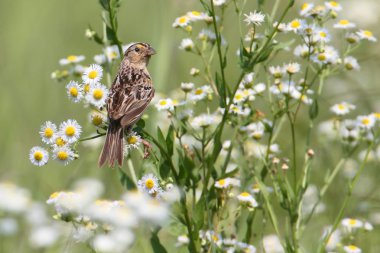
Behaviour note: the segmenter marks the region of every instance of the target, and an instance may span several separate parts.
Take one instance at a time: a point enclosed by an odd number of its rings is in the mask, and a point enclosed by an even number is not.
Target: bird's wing
[[[109,118],[113,120],[121,120],[121,126],[128,126],[133,124],[139,119],[146,108],[154,96],[154,89],[150,78],[143,78],[140,80],[136,80],[137,83],[128,85],[124,84],[115,83],[112,90],[107,104],[108,114]],[[116,78],[115,82],[120,82],[118,78]]]

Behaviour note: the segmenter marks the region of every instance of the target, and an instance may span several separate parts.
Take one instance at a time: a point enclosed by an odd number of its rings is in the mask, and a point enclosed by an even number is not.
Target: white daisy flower
[[[318,52],[317,52],[311,57],[312,61],[313,61],[320,64],[335,64],[338,62],[339,58],[339,54],[337,50],[331,46],[326,46],[324,49],[324,51]]]
[[[172,111],[174,108],[173,100],[169,98],[165,98],[167,99],[160,99],[156,105],[155,105],[158,111],[165,110],[167,110]]]
[[[305,44],[301,45],[299,45],[295,47],[294,51],[294,55],[299,57],[304,58],[308,57],[309,53],[311,53],[312,53],[314,49],[312,48],[309,49],[309,48],[310,47]],[[309,51],[310,49],[310,52]]]
[[[66,88],[68,96],[74,103],[78,103],[83,97],[83,88],[78,84],[79,83],[75,81],[71,81],[67,84]]]
[[[107,121],[107,119],[106,115],[100,112],[96,111],[92,111],[89,116],[90,121],[94,126],[99,127],[104,126]]]
[[[348,246],[344,246],[343,248],[346,253],[361,253],[362,251],[361,249],[354,245],[346,245]]]
[[[230,111],[228,112],[243,116],[248,116],[250,114],[251,110],[250,108],[246,107],[241,107],[243,106],[233,104],[232,106],[231,104]]]
[[[360,41],[360,37],[356,34],[354,33],[347,33],[345,36],[346,41],[351,44],[354,44],[359,42]]]
[[[198,37],[200,40],[214,42],[216,39],[216,34],[212,31],[208,29],[202,29],[200,33],[199,32]]]
[[[225,4],[226,2],[226,0],[213,0],[214,5],[216,6],[220,6]]]
[[[376,42],[377,40],[374,36],[372,32],[368,30],[360,30],[357,34],[361,40],[365,39],[369,41]]]
[[[299,63],[293,62],[295,63],[291,63],[284,65],[284,68],[287,73],[291,75],[292,74],[294,74],[300,72],[300,67],[301,67]]]
[[[346,69],[349,70],[359,70],[360,68],[360,66],[356,58],[352,57],[353,56],[349,56],[344,58],[343,63]]]
[[[131,149],[139,148],[138,147],[141,142],[141,136],[135,133],[136,132],[130,132],[126,138],[125,143],[126,144],[125,147],[126,150]]]
[[[99,83],[97,83],[93,85],[90,85],[90,88],[88,93],[86,96],[86,100],[91,104],[96,107],[100,109],[101,108],[105,105],[107,97],[108,97],[109,89],[108,91],[107,87]]]
[[[29,154],[29,158],[32,164],[37,166],[41,166],[45,165],[48,161],[49,160],[49,156],[48,151],[41,147],[36,146],[31,149]]]
[[[189,25],[190,23],[190,18],[186,15],[179,17],[175,19],[174,24],[173,22],[172,27],[176,28],[179,27],[185,27]]]
[[[273,28],[276,28],[277,26],[277,31],[280,32],[286,32],[287,30],[287,24],[283,23],[278,24],[278,22],[274,22],[273,24]]]
[[[248,133],[249,136],[252,137],[257,140],[261,139],[264,134],[265,130],[265,127],[263,123],[261,122],[255,122],[248,125],[244,128]]]
[[[303,20],[299,19],[295,19],[293,20],[287,24],[287,30],[289,31],[293,31],[293,32],[297,33],[303,30],[306,25],[306,22]]]
[[[221,179],[215,182],[214,187],[215,185],[215,188],[221,189],[225,189],[232,185],[232,183],[231,178],[227,177],[228,178]]]
[[[69,144],[62,138],[61,133],[57,132],[59,133],[56,136],[55,134],[54,142],[52,144],[53,148],[59,147],[63,147]]]
[[[187,12],[186,16],[189,17],[190,21],[194,21],[205,20],[209,19],[209,17],[206,13],[195,11],[189,11],[191,12]]]
[[[99,55],[95,55],[93,58],[96,63],[100,65],[105,64],[107,59],[105,55],[103,54],[97,54]]]
[[[187,93],[193,90],[195,85],[193,84],[195,83],[181,83],[181,89],[186,93]]]
[[[331,107],[330,109],[334,114],[339,115],[339,116],[348,114],[350,111],[355,109],[356,107],[356,106],[346,102],[342,102],[337,104],[336,104]]]
[[[53,123],[49,121],[46,121],[41,127],[39,132],[43,142],[47,144],[53,144],[57,133],[57,126]]]
[[[265,15],[260,12],[257,12],[256,10],[253,12],[248,13],[250,14],[244,14],[245,18],[246,17],[244,21],[248,24],[246,25],[251,25],[251,24],[259,26],[264,22],[265,16]]]
[[[259,83],[253,87],[253,90],[254,94],[259,94],[266,90],[266,85],[263,83]]]
[[[104,53],[108,61],[111,62],[115,60],[120,58],[120,55],[119,50],[117,45],[111,45],[113,46],[108,46],[104,49]]]
[[[82,55],[71,55],[67,57],[59,60],[59,64],[62,65],[66,65],[71,64],[78,63],[84,60],[86,58]]]
[[[157,177],[150,173],[150,174],[145,175],[138,181],[137,185],[139,189],[143,192],[145,192],[151,195],[155,195],[157,193],[161,190],[161,188],[159,184],[158,179]]]
[[[376,122],[376,118],[372,115],[365,115],[367,116],[362,115],[357,117],[357,122],[359,126],[360,127],[367,130],[370,129],[374,126]]]
[[[251,87],[253,83],[254,80],[253,80],[255,73],[253,72],[252,72],[245,74],[245,75],[242,80],[240,84],[241,88],[246,87]]]
[[[186,235],[181,235],[177,237],[177,241],[175,245],[176,247],[180,247],[184,245],[187,245],[190,241],[189,237]]]
[[[181,42],[180,47],[179,45],[179,49],[187,51],[191,51],[194,47],[194,43],[191,38],[184,38]]]
[[[299,11],[300,16],[304,16],[305,17],[310,15],[310,11],[314,8],[314,4],[312,3],[305,3],[301,6],[300,13]]]
[[[342,226],[348,229],[355,229],[362,228],[363,226],[363,222],[359,220],[350,218],[344,218],[341,222]]]
[[[330,10],[337,12],[338,12],[342,10],[342,6],[340,4],[335,1],[328,1],[330,2],[325,2],[325,6]]]
[[[338,23],[334,24],[333,27],[339,29],[346,29],[355,28],[356,26],[357,25],[353,23],[346,19],[341,19],[343,20],[339,20]]]
[[[65,121],[60,124],[59,130],[59,134],[65,142],[69,143],[73,143],[77,141],[79,138],[82,131],[82,127],[80,126],[76,120],[68,119],[70,120]]]
[[[82,76],[83,82],[85,83],[94,84],[98,83],[101,79],[103,75],[103,70],[101,66],[96,64],[93,64],[85,70]]]
[[[203,114],[202,114],[198,116],[193,118],[190,124],[195,129],[206,128],[212,125],[219,123],[220,119],[221,118],[215,115]]]
[[[190,69],[190,74],[191,76],[195,76],[199,75],[200,71],[199,69],[193,67],[193,68]]]
[[[323,42],[329,42],[331,40],[331,36],[326,28],[318,28],[314,31],[313,35],[313,39],[316,41]]]
[[[213,92],[212,88],[208,85],[204,85],[204,86],[197,88],[190,93],[189,98],[190,100],[195,101],[199,101],[204,99],[208,97],[209,95],[213,93]]]
[[[277,66],[270,66],[269,69],[270,74],[275,78],[282,78],[283,74],[285,73],[285,69],[283,67]]]
[[[52,151],[53,155],[53,159],[54,159],[62,163],[66,166],[68,164],[73,160],[74,160],[75,156],[74,152],[69,148],[65,146],[61,147],[58,147],[56,148]]]
[[[372,231],[374,228],[372,224],[368,222],[365,222],[363,227],[365,227],[363,228],[367,231]]]
[[[245,204],[253,208],[258,206],[258,204],[254,197],[249,193],[247,192],[241,192],[237,197],[240,203]]]

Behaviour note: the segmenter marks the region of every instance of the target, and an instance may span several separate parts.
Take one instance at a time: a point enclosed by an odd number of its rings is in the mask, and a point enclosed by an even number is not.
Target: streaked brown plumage
[[[98,163],[101,168],[108,161],[108,166],[113,167],[116,161],[121,166],[123,162],[123,146],[124,130],[129,132],[134,124],[139,120],[148,105],[154,96],[154,90],[151,78],[146,67],[149,62],[151,56],[155,54],[155,50],[148,44],[144,43],[135,43],[129,47],[125,53],[118,73],[111,87],[107,102],[107,109],[109,121],[109,125],[104,145]],[[144,146],[149,145],[145,142],[143,142]]]

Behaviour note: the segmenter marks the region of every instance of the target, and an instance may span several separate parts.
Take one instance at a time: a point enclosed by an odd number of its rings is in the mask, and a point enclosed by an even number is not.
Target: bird
[[[125,51],[123,59],[120,65],[119,70],[113,82],[107,99],[106,106],[109,123],[103,148],[99,157],[98,165],[101,167],[108,162],[108,167],[114,167],[116,161],[121,168],[123,161],[124,133],[129,133],[132,129],[133,125],[139,120],[154,96],[155,91],[151,77],[147,69],[148,64],[152,55],[156,54],[155,49],[146,43],[139,42],[133,44]],[[143,139],[141,139],[144,149],[144,159],[149,156],[150,143]]]

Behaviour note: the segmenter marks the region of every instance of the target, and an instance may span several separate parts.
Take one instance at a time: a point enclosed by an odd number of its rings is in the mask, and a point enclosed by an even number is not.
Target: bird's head
[[[149,62],[150,57],[155,54],[156,54],[156,52],[149,44],[145,43],[136,43],[132,45],[125,51],[124,58],[128,60],[131,64],[137,65],[146,66]]]

